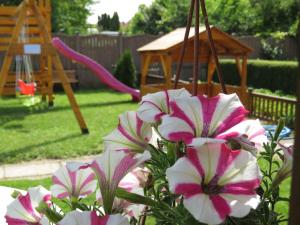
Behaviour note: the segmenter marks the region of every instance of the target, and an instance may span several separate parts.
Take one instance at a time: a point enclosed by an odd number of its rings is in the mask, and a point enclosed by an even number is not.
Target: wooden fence
[[[286,122],[292,125],[295,121],[296,109],[296,102],[298,102],[294,99],[290,99],[286,98],[278,97],[262,94],[254,93],[250,91],[250,108],[251,116],[264,120],[275,123],[277,123],[280,118],[284,118]]]

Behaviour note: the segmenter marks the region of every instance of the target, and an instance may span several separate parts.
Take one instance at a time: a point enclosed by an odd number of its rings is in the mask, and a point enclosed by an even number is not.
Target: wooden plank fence
[[[267,121],[275,123],[277,123],[280,118],[284,118],[286,122],[291,123],[291,124],[295,121],[296,109],[296,99],[290,99],[262,94],[250,92],[250,108],[251,116]]]

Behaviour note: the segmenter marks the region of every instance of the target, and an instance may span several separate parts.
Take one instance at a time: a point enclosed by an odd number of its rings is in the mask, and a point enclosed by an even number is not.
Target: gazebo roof
[[[169,51],[183,44],[184,37],[186,28],[179,28],[149,43],[139,48],[138,50],[140,53],[151,52],[162,52]],[[213,26],[211,26],[211,31],[215,42],[226,49],[233,50],[229,52],[241,53],[246,54],[251,53],[253,50],[249,47],[236,39],[230,35],[224,32]],[[200,44],[202,39],[207,42],[207,36],[205,27],[201,26],[199,29]],[[194,28],[191,28],[189,36],[189,42],[194,38]]]

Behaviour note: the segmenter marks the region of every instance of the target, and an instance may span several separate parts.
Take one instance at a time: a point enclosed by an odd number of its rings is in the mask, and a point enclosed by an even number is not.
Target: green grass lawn
[[[132,103],[130,95],[104,90],[95,90],[91,91],[80,91],[76,92],[76,98],[86,122],[90,131],[90,135],[82,135],[74,115],[65,94],[61,93],[55,95],[55,106],[51,108],[32,110],[24,106],[15,98],[0,98],[0,164],[7,163],[13,163],[38,159],[55,159],[75,157],[79,156],[97,154],[102,151],[102,137],[106,135],[115,128],[118,122],[118,115],[129,110],[135,110],[137,107],[137,103]]]

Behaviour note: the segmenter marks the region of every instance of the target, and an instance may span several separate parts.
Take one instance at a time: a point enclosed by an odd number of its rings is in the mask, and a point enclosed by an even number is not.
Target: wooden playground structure
[[[82,133],[88,133],[88,129],[75,98],[71,86],[56,49],[52,46],[51,39],[51,7],[50,0],[24,0],[18,7],[0,7],[0,52],[4,52],[5,54],[2,64],[0,75],[0,95],[15,95],[16,91],[16,72],[14,69],[14,60],[16,56],[28,55],[35,58],[38,63],[38,68],[34,68],[33,76],[37,86],[36,91],[41,95],[44,100],[48,100],[49,106],[52,106],[54,101],[53,92],[53,74],[57,74],[57,78],[59,79],[68,98],[73,111],[81,129]],[[22,28],[26,26],[25,34],[26,40],[25,42],[20,41],[20,36],[23,31]]]
[[[141,95],[143,95],[161,90],[174,88],[174,80],[172,68],[173,64],[179,62],[181,48],[183,44],[183,39],[185,32],[185,28],[179,28],[161,37],[138,49],[141,56]],[[240,42],[228,34],[212,26],[211,29],[212,35],[216,46],[217,54],[220,56],[233,57],[236,62],[238,72],[240,76],[240,86],[226,85],[228,93],[237,93],[243,103],[247,106],[248,104],[247,79],[247,61],[248,55],[252,52],[251,48]],[[212,81],[216,66],[210,50],[209,43],[205,27],[200,27],[199,32],[200,49],[199,50],[199,61],[203,64],[207,64],[206,82],[198,82],[198,86],[199,94],[205,94],[209,96],[214,96],[221,92],[221,85]],[[159,63],[162,65],[164,82],[157,84],[151,84],[147,83],[148,70],[152,63]],[[186,54],[184,55],[183,62],[188,63],[193,63],[193,56],[194,33],[192,28],[188,38],[188,42],[186,48]],[[192,91],[192,82],[180,82],[178,88],[184,87],[190,91]]]

